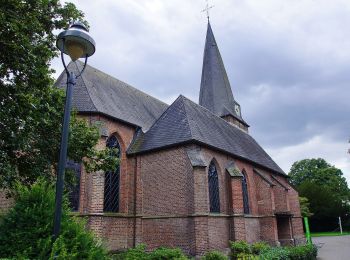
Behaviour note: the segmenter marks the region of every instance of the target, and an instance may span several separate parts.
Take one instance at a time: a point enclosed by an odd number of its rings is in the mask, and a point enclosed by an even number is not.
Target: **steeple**
[[[223,118],[232,124],[247,132],[249,125],[242,119],[240,105],[234,99],[231,87],[215,38],[209,20],[208,23],[202,69],[201,85],[200,89],[199,104],[212,112],[218,116]]]

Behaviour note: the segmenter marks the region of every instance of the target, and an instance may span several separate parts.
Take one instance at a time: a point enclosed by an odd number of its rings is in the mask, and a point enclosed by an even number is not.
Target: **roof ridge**
[[[186,116],[187,125],[188,125],[190,132],[190,134],[193,140],[193,133],[191,125],[189,121],[187,108],[186,107],[184,103],[185,100],[190,100],[184,96],[181,93],[179,97],[180,98],[182,99],[182,105],[184,109]]]
[[[153,127],[155,127],[158,122],[162,119],[163,115],[167,113],[167,112],[173,105],[174,104],[178,101],[176,100],[179,100],[181,96],[184,97],[181,95],[180,94],[174,102],[173,100],[173,103],[169,105],[168,106],[164,111],[155,121],[149,128],[145,133],[149,132]]]
[[[88,87],[87,86],[85,80],[85,78],[83,72],[80,76],[87,92],[92,103],[96,111],[98,111],[98,110],[94,101],[91,96],[91,94]],[[75,61],[74,64],[76,65],[78,72],[79,70],[79,68],[77,63]],[[81,63],[82,63],[81,61],[77,60],[78,61]]]

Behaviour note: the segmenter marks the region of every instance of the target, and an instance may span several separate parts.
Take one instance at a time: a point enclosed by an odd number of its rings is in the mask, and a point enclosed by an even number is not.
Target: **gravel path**
[[[317,259],[322,260],[350,260],[350,235],[346,235],[348,236],[344,236],[322,237],[316,237],[312,238],[313,243],[319,248],[318,251],[318,255]]]

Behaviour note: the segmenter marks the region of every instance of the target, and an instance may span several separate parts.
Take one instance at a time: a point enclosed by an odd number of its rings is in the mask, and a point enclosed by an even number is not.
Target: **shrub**
[[[152,260],[186,260],[188,259],[179,248],[171,249],[173,248],[166,248],[162,247],[155,250],[149,254],[149,259]]]
[[[265,242],[256,242],[251,245],[251,250],[253,254],[258,255],[262,252],[262,251],[267,250],[271,248],[270,245],[269,245]]]
[[[259,260],[259,256],[252,254],[240,253],[239,255],[238,253],[237,260]]]
[[[26,187],[21,185],[17,185],[16,190],[14,207],[4,216],[0,226],[0,258],[51,259],[55,256],[55,259],[106,259],[107,255],[100,242],[95,239],[91,232],[85,230],[83,221],[75,219],[69,216],[68,200],[64,199],[62,214],[61,234],[53,245],[52,240],[53,221],[55,200],[55,191],[54,186],[49,184],[43,180],[39,180],[30,187]]]
[[[302,246],[291,247],[287,248],[290,260],[309,260],[316,259],[317,255],[317,247],[313,245],[300,245]]]
[[[207,253],[200,259],[205,260],[226,260],[229,258],[220,252],[216,251],[212,251]]]
[[[247,242],[243,241],[236,241],[234,242],[230,242],[230,246],[232,253],[232,255],[233,259],[237,259],[238,255],[241,253],[247,254],[251,254],[251,250],[250,246]]]
[[[289,260],[289,251],[282,247],[275,247],[273,248],[267,249],[262,251],[260,255],[259,254],[260,259],[265,260]]]
[[[118,260],[186,260],[188,259],[179,248],[173,248],[175,249],[162,247],[155,250],[151,252],[146,252],[146,245],[142,244],[141,244],[133,248],[129,249],[125,252],[113,255],[111,259]]]
[[[267,260],[312,260],[316,259],[317,255],[317,247],[313,245],[300,245],[302,246],[288,247],[279,247],[267,249],[262,250],[261,254],[259,255],[260,259]]]
[[[149,259],[148,256],[149,255],[145,252],[146,246],[147,245],[141,244],[140,244],[135,247],[136,248],[131,248],[126,251],[121,253],[115,254],[112,257],[112,259],[117,260],[138,260],[136,259],[144,260]]]

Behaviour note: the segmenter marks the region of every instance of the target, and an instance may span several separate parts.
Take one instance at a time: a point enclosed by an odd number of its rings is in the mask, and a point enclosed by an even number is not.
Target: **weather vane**
[[[209,21],[209,10],[214,7],[214,5],[210,6],[209,5],[208,0],[206,0],[206,5],[205,9],[204,9],[200,12],[206,12],[208,21]]]

